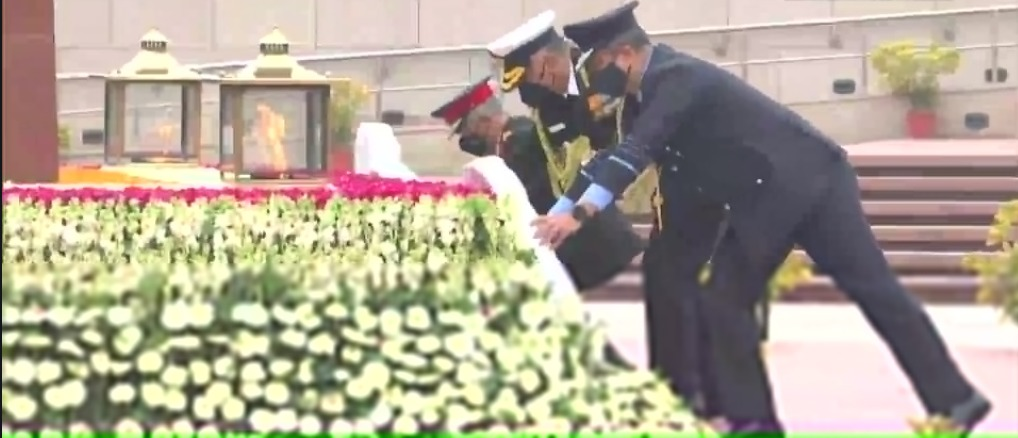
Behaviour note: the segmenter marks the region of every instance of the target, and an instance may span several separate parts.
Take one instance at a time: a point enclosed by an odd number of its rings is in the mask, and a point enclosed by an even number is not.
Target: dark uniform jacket
[[[633,230],[630,222],[622,212],[613,206],[589,219],[577,233],[565,241],[556,252],[580,291],[585,291],[609,281],[626,268],[636,256],[643,251],[645,243]],[[530,107],[538,110],[546,137],[554,148],[561,148],[563,144],[583,135],[590,137],[592,149],[601,150],[616,145],[617,122],[613,116],[596,122],[591,117],[585,101],[579,96],[559,96],[542,87],[525,84],[520,87],[521,100]],[[545,214],[557,200],[547,168],[547,159],[537,131],[538,127],[534,120],[527,118],[514,118],[509,128],[506,149],[513,152],[506,160],[508,165],[517,175],[526,188],[529,200],[539,214]],[[590,183],[579,174],[572,190],[582,193]],[[577,81],[582,95],[584,81],[578,77]],[[635,105],[627,105],[635,110]]]
[[[656,45],[641,85],[639,115],[625,139],[609,153],[614,157],[585,171],[599,184],[619,194],[648,166],[658,165],[661,169],[661,184],[667,212],[678,219],[677,228],[698,227],[697,216],[680,211],[687,200],[702,196],[730,207],[727,221],[750,256],[773,257],[790,247],[790,234],[824,187],[828,171],[836,161],[845,159],[844,150],[798,115],[725,70],[710,63],[676,51],[666,45]],[[690,218],[691,224],[684,224],[684,218]]]

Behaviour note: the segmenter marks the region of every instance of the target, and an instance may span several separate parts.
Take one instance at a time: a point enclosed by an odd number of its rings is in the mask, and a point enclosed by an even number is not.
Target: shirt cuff
[[[571,211],[575,205],[575,202],[569,199],[568,197],[562,196],[557,201],[550,209],[548,212],[548,215],[553,215],[566,213]]]
[[[598,184],[592,183],[579,199],[578,203],[587,203],[596,206],[598,210],[603,210],[611,204],[614,200],[614,194],[609,190]]]

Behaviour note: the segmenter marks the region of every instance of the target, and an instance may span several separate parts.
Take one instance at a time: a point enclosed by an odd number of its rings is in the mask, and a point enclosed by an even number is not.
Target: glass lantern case
[[[327,157],[330,83],[325,76],[301,67],[289,54],[289,43],[279,29],[275,29],[260,41],[258,58],[235,74],[223,78],[220,83],[220,168],[225,178],[244,179],[313,179],[323,177],[326,172]]]
[[[169,41],[159,32],[153,29],[142,37],[140,51],[129,62],[105,77],[105,123],[104,160],[106,164],[188,162],[197,161],[200,152],[201,134],[201,108],[202,76],[195,71],[182,67],[168,51]]]

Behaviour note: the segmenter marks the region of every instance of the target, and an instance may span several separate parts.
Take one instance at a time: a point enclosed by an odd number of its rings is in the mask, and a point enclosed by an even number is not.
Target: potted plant
[[[348,78],[333,79],[331,95],[330,126],[331,143],[329,147],[329,160],[328,167],[329,171],[348,171],[353,170],[353,148],[358,122],[358,114],[361,108],[365,105],[370,94],[367,86]]]
[[[910,109],[906,117],[906,123],[909,134],[912,138],[930,138],[934,136],[937,129],[935,107],[939,90],[939,75],[955,73],[960,63],[960,56],[957,49],[937,44],[921,44],[911,41],[895,41],[883,44],[870,54],[870,61],[873,67],[880,75],[881,79],[894,95],[907,98],[910,104]]]

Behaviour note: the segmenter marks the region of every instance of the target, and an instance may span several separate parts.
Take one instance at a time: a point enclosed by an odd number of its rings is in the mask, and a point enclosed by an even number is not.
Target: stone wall
[[[387,0],[383,1],[343,0],[56,0],[56,41],[58,49],[58,72],[105,71],[118,66],[131,56],[141,35],[151,27],[158,27],[173,40],[179,57],[186,62],[206,62],[243,59],[253,56],[255,42],[274,26],[279,26],[292,39],[297,53],[326,53],[380,49],[449,46],[484,43],[546,8],[556,9],[563,23],[594,15],[626,0]],[[734,25],[819,18],[852,16],[1013,4],[1013,0],[643,0],[637,14],[647,29],[657,31],[696,27]]]

